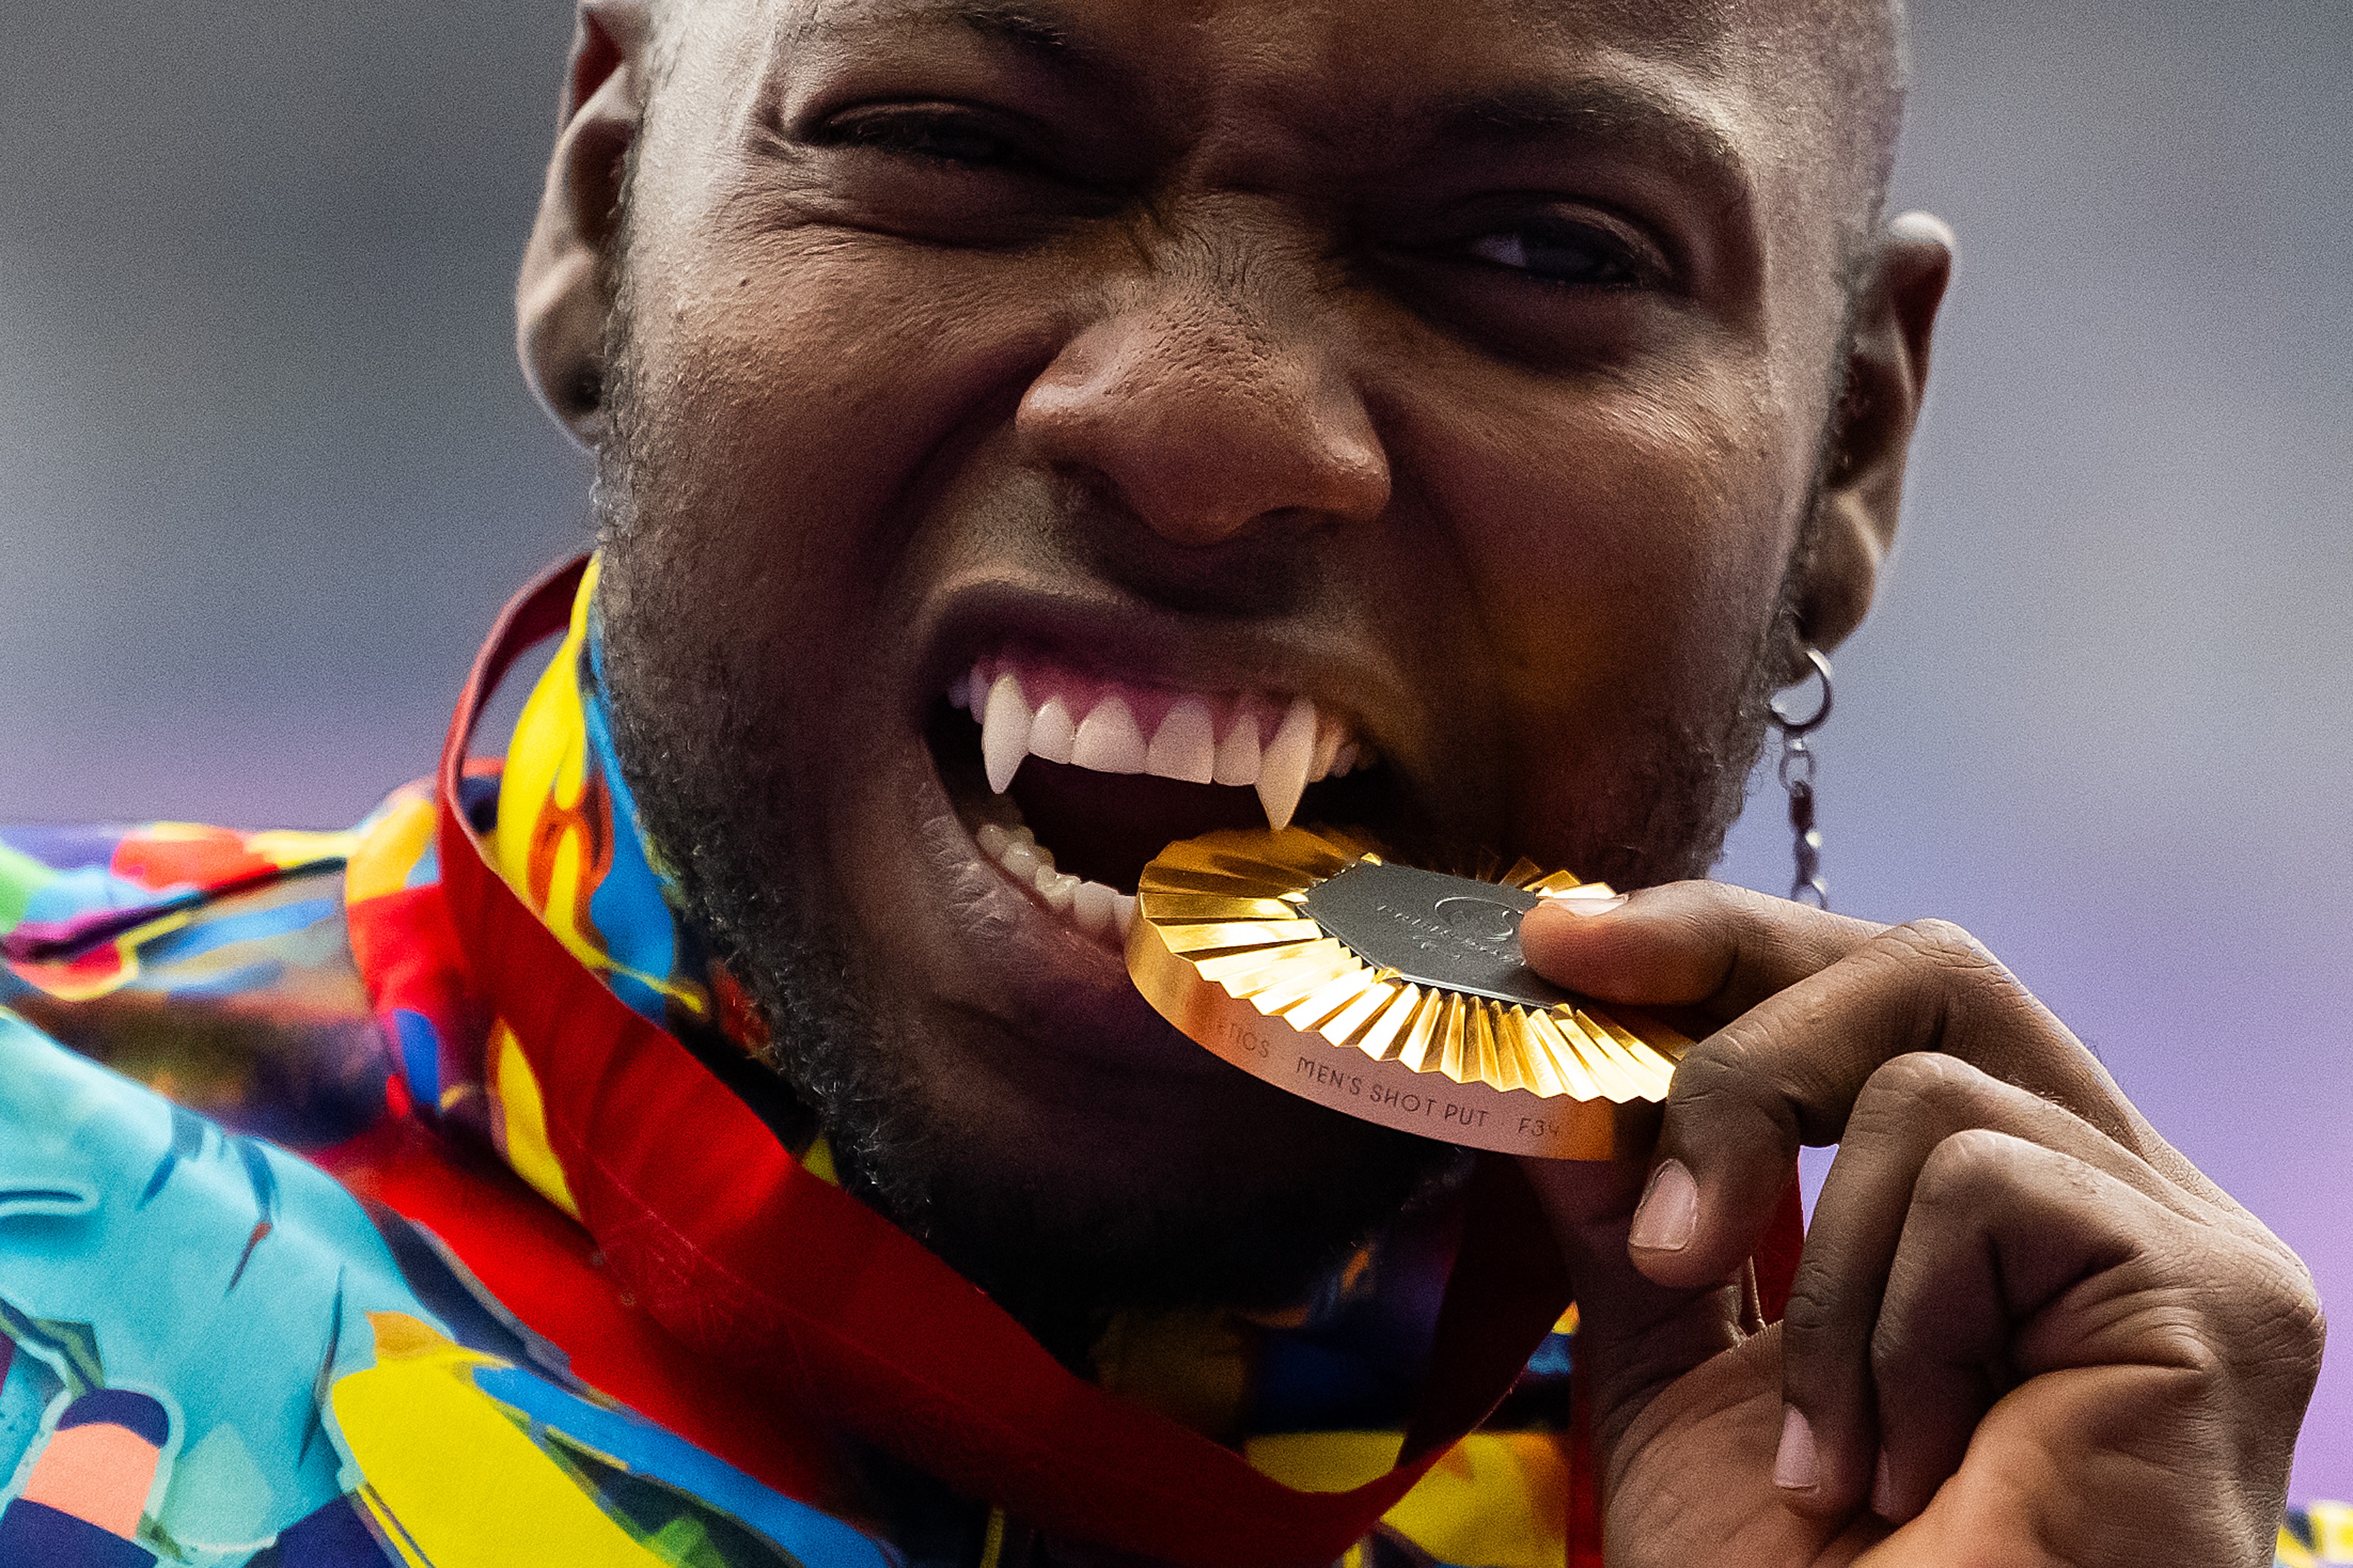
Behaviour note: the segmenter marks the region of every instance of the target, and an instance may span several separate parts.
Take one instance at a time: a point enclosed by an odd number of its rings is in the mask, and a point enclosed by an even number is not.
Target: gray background
[[[1841,907],[1883,919],[1940,912],[1971,926],[2094,1046],[2158,1126],[2305,1253],[2330,1296],[2353,1291],[2353,838],[2347,831],[2353,696],[2353,5],[2343,0],[1928,0],[1918,17],[1919,85],[1900,194],[1954,220],[1964,242],[1899,562],[1876,616],[1840,658],[1839,714],[1822,745],[1829,866]],[[243,824],[340,825],[430,761],[465,660],[495,605],[532,568],[581,542],[585,466],[528,402],[508,353],[510,279],[539,178],[568,16],[559,4],[295,5],[286,0],[5,0],[0,79],[0,818],[173,816]],[[2353,1496],[2353,1355],[2332,1363],[2301,1449],[2298,1494]],[[1787,885],[1778,800],[1759,796],[1724,873],[1770,889]]]

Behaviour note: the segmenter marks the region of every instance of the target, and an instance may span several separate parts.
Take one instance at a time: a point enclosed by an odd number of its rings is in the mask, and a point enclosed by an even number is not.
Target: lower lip
[[[941,973],[942,988],[974,1001],[987,995],[1000,999],[985,1009],[1026,1029],[1062,1010],[1074,1007],[1099,1017],[1101,1008],[1115,997],[1120,1009],[1135,1008],[1139,1026],[1146,1017],[1157,1021],[1128,979],[1116,931],[1103,939],[1089,935],[1069,916],[1051,910],[1032,885],[1018,879],[977,843],[977,825],[958,808],[949,786],[934,765],[917,781],[916,818],[928,823],[920,837],[923,882],[934,889],[939,916],[950,921],[953,968]]]
[[[1086,933],[1046,906],[979,847],[959,822],[953,849],[944,840],[934,863],[965,896],[956,900],[954,942],[964,956],[954,972],[937,976],[944,1001],[990,1024],[978,1039],[994,1037],[1018,1057],[1003,1070],[1029,1076],[1040,1057],[1054,1058],[1071,1074],[1062,1091],[1091,1097],[1112,1091],[1103,1072],[1124,1080],[1141,1071],[1152,1083],[1222,1082],[1230,1069],[1166,1023],[1134,986],[1119,947]]]

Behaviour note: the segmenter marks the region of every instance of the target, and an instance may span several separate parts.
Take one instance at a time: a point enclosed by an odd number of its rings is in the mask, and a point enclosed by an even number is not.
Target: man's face
[[[1347,742],[1371,765],[1308,787],[1298,812],[1463,859],[1482,849],[1632,885],[1702,873],[1715,854],[1760,733],[1760,697],[1791,653],[1784,603],[1836,384],[1853,173],[1825,151],[1821,85],[1778,8],[1517,0],[1178,1],[749,0],[690,6],[636,155],[605,460],[607,648],[626,753],[653,833],[771,1014],[784,1065],[827,1109],[840,1152],[902,1218],[986,1284],[1042,1268],[1080,1294],[1275,1296],[1445,1165],[1443,1152],[1269,1090],[1177,1037],[1134,992],[1111,938],[976,845],[983,824],[1026,825],[1068,874],[1131,891],[1140,861],[1170,838],[1264,816],[1258,789],[1103,770],[1133,750],[1107,713],[1071,763],[1029,756],[999,797],[957,685],[1011,671],[1029,711],[1058,694],[1074,725],[1116,697],[1145,745],[1183,709],[1155,765],[1198,773],[1249,729],[1271,773],[1296,699],[1314,705],[1311,773]]]

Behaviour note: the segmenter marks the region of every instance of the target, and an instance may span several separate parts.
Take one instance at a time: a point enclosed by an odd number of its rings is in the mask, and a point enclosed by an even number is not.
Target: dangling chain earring
[[[1832,675],[1830,661],[1820,649],[1810,647],[1804,652],[1821,686],[1820,704],[1811,716],[1800,721],[1790,720],[1777,707],[1768,708],[1771,721],[1780,732],[1782,743],[1777,775],[1788,796],[1788,816],[1793,835],[1794,876],[1789,898],[1828,910],[1827,884],[1820,871],[1821,836],[1816,825],[1816,757],[1805,740],[1826,721],[1832,710]]]

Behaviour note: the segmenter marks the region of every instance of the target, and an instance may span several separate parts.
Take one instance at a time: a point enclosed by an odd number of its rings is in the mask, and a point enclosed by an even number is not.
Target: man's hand
[[[2318,1369],[2323,1323],[2309,1276],[2291,1251],[2155,1134],[2084,1046],[1965,931],[1937,921],[1886,929],[1713,883],[1683,883],[1637,893],[1620,905],[1570,899],[1530,912],[1521,934],[1528,962],[1555,983],[1606,1001],[1694,1009],[1716,1027],[1679,1065],[1654,1152],[1616,1166],[1528,1162],[1569,1258],[1580,1304],[1579,1363],[1589,1377],[1611,1564],[2269,1564],[2297,1426]],[[1756,1332],[1744,1270],[1792,1175],[1799,1144],[1841,1144],[1815,1212],[1786,1320]]]

